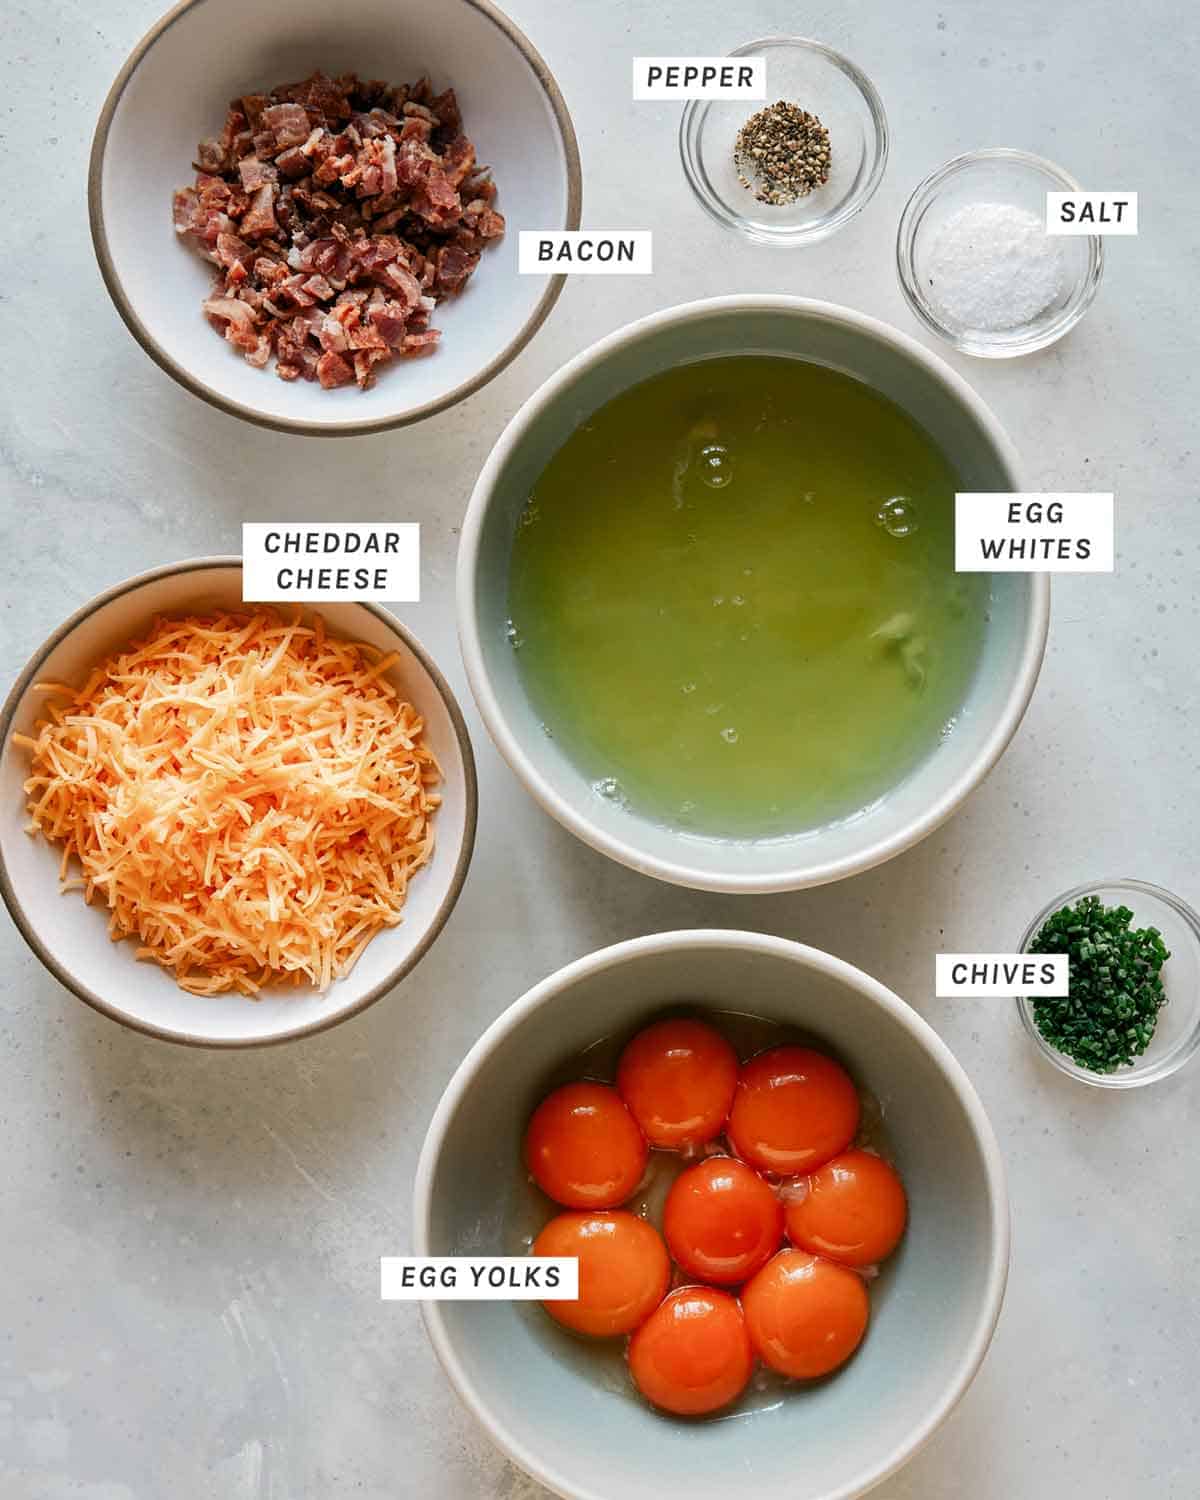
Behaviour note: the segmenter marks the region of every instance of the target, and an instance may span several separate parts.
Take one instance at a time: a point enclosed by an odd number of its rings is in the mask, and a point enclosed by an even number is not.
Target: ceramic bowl
[[[236,0],[183,0],[145,36],[121,70],[103,107],[93,143],[89,183],[91,231],[103,278],[120,314],[145,351],[182,385],[227,412],[270,427],[317,435],[363,433],[417,421],[468,396],[500,371],[537,331],[561,291],[562,279],[517,275],[519,229],[578,227],[582,194],[578,150],[566,104],[545,62],[513,23],[488,0],[351,0],[337,4],[295,0],[285,8]],[[278,380],[272,369],[255,370],[214,333],[200,310],[212,282],[212,267],[176,238],[170,209],[174,190],[193,181],[192,163],[199,141],[219,133],[230,99],[304,76],[319,68],[331,75],[350,71],[400,84],[428,73],[436,89],[456,88],[467,133],[494,172],[508,233],[488,248],[464,293],[439,307],[435,321],[444,338],[432,355],[393,363],[368,392]]]
[[[551,456],[579,424],[614,395],[677,363],[746,352],[801,358],[842,369],[888,396],[919,422],[948,457],[966,491],[1021,491],[1013,449],[996,420],[972,389],[940,359],[888,325],[848,309],[795,297],[742,295],[691,303],[652,315],[610,335],[566,364],[525,403],[502,434],[477,480],[464,523],[458,562],[458,625],[469,681],[490,734],[518,777],[547,811],[591,846],[644,873],[695,888],[734,892],[789,890],[843,878],[880,863],[925,837],[957,808],[996,762],[1020,722],[1037,680],[1048,626],[1049,584],[1046,575],[996,574],[991,579],[986,632],[978,668],[953,730],[906,778],[857,816],[794,836],[755,841],[707,839],[655,822],[597,793],[591,782],[546,732],[524,689],[508,630],[508,572],[515,530],[533,485]]]
[[[551,975],[510,1006],[476,1043],[451,1080],[433,1116],[415,1177],[414,1247],[417,1254],[519,1254],[529,1193],[521,1163],[521,1141],[528,1116],[562,1068],[600,1037],[624,1037],[666,1005],[731,1010],[802,1028],[843,1058],[860,1084],[876,1096],[911,1204],[906,1238],[873,1287],[871,1324],[862,1350],[835,1377],[808,1388],[779,1391],[778,1401],[753,1415],[691,1423],[654,1414],[628,1386],[623,1369],[602,1377],[593,1349],[561,1332],[535,1302],[436,1302],[423,1305],[428,1335],[460,1398],[507,1456],[558,1495],[577,1500],[728,1500],[731,1495],[786,1495],[791,1500],[846,1500],[862,1494],[912,1457],[962,1397],[985,1354],[1000,1311],[1009,1260],[1009,1221],[1004,1169],[995,1138],[972,1086],[946,1046],[916,1012],[875,980],[841,960],[791,941],[739,931],[684,931],[646,937],[601,950]]]
[[[443,805],[436,814],[434,858],[412,879],[401,924],[374,937],[349,975],[321,995],[308,988],[266,993],[253,1000],[239,994],[199,997],[181,990],[165,969],[135,959],[132,940],[114,944],[108,937],[106,907],[86,905],[78,893],[59,893],[57,848],[28,835],[23,783],[28,773],[28,754],[10,741],[14,732],[29,734],[44,710],[44,696],[33,689],[37,681],[81,682],[90,666],[143,631],[154,617],[242,607],[242,567],[238,558],[197,559],[139,575],[96,597],[74,614],[36,651],[0,709],[0,890],[24,938],[50,972],[81,999],[115,1020],[166,1040],[223,1048],[285,1041],[317,1032],[365,1009],[413,969],[438,935],[457,901],[471,857],[476,821],[476,773],[465,722],[450,688],[417,639],[385,609],[371,604],[331,602],[319,608],[331,633],[400,654],[389,676],[424,717],[427,740],[441,765]]]

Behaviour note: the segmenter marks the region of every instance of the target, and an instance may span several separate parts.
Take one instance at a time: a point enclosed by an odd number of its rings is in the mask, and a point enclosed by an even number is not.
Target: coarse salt
[[[1031,212],[1008,203],[978,202],[963,206],[950,215],[935,233],[923,270],[928,300],[945,321],[966,328],[992,332],[1014,330],[1030,323],[1061,295],[1067,273],[1060,245],[1046,234],[1043,222]]]

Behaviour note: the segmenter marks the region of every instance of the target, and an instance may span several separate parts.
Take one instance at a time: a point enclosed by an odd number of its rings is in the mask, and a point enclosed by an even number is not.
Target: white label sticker
[[[255,602],[357,600],[420,601],[420,528],[418,523],[279,523],[243,523],[243,600]]]
[[[572,1257],[523,1256],[515,1257],[481,1256],[422,1257],[423,1256],[381,1257],[380,1263],[380,1295],[383,1300],[411,1301],[420,1300],[578,1301],[578,1258]]]
[[[1095,191],[1089,192],[1049,191],[1047,195],[1046,228],[1047,235],[1136,235],[1138,231],[1138,194],[1134,192]]]
[[[1066,996],[1069,992],[1069,956],[1064,954],[937,953],[935,957],[935,993],[938,998],[1008,997],[1016,995],[1035,997]]]
[[[1112,493],[966,493],[955,494],[955,567],[957,572],[1102,573],[1114,570],[1114,498]]]
[[[652,232],[648,230],[607,231],[603,230],[565,230],[543,231],[521,230],[518,242],[518,269],[521,274],[650,274],[652,270]]]
[[[724,57],[635,57],[633,61],[633,98],[634,102],[695,99],[724,100],[736,99],[757,100],[766,98],[766,62],[764,57]]]

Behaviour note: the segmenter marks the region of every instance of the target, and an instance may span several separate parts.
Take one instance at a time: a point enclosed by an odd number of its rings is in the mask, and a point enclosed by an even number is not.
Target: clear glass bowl
[[[973,328],[945,316],[930,299],[927,266],[930,250],[941,227],[956,210],[970,203],[1000,203],[1025,209],[1044,223],[1047,191],[1080,191],[1080,184],[1056,164],[1033,154],[1007,148],[993,148],[956,156],[924,180],[911,195],[900,220],[896,249],[898,274],[903,291],[913,311],[927,328],[957,349],[974,356],[1000,358],[1024,355],[1046,347],[1065,335],[1082,318],[1096,294],[1103,268],[1103,246],[1099,236],[1063,236],[1057,238],[1065,266],[1062,292],[1034,318],[1013,328],[998,330]]]
[[[680,128],[680,149],[685,175],[702,207],[719,223],[755,242],[783,247],[811,244],[830,236],[864,207],[882,179],[888,152],[888,129],[882,101],[869,79],[849,60],[821,42],[798,37],[776,36],[757,40],[735,50],[730,56],[763,55],[766,60],[767,98],[762,101],[687,101]],[[736,134],[751,115],[775,101],[788,100],[815,114],[830,132],[831,168],[828,181],[791,205],[764,205],[739,181],[733,157]]]
[[[1095,895],[1107,906],[1125,905],[1132,910],[1134,928],[1157,927],[1171,956],[1161,971],[1168,1002],[1159,1010],[1154,1035],[1146,1051],[1131,1064],[1106,1075],[1082,1068],[1047,1042],[1035,1024],[1032,1001],[1026,997],[1017,997],[1018,1013],[1027,1032],[1042,1054],[1065,1074],[1079,1081],[1103,1088],[1131,1088],[1155,1082],[1177,1072],[1200,1048],[1200,915],[1178,897],[1155,885],[1132,879],[1110,879],[1080,885],[1058,896],[1033,918],[1022,939],[1020,951],[1025,954],[1043,923],[1063,906],[1072,905],[1084,896]]]

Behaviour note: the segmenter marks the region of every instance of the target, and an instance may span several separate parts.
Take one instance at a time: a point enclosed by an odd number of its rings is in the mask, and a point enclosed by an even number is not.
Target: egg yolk
[[[665,1202],[663,1231],[670,1252],[684,1272],[703,1281],[726,1285],[740,1284],[759,1270],[779,1247],[783,1236],[784,1208],[772,1190],[755,1171],[734,1157],[712,1157],[684,1171],[675,1181]]]
[[[860,1104],[855,1085],[844,1069],[830,1057],[805,1047],[782,1046],[760,1054],[744,1064],[739,1075],[727,1132],[736,1153],[756,1168],[784,1176],[811,1172],[850,1145],[859,1126]]]
[[[848,1267],[796,1250],[782,1250],[743,1288],[742,1303],[752,1346],[761,1359],[774,1370],[793,1379],[809,1380],[827,1375],[848,1360],[862,1340],[868,1322],[868,1295],[862,1278]]]
[[[577,1301],[544,1300],[545,1310],[561,1325],[578,1333],[598,1338],[629,1334],[646,1320],[666,1295],[671,1275],[670,1261],[661,1237],[651,1224],[627,1211],[571,1212],[558,1215],[540,1232],[531,1249],[534,1256],[572,1256],[578,1258],[579,1297]]]
[[[729,1113],[738,1074],[738,1060],[730,1044],[712,1027],[697,1020],[673,1019],[653,1024],[636,1035],[623,1050],[618,1064],[617,1088],[650,1143],[659,1148],[674,1149],[705,1144],[721,1133]]]
[[[736,1400],[748,1384],[753,1368],[753,1354],[741,1307],[730,1293],[706,1287],[683,1287],[671,1293],[631,1339],[628,1358],[631,1376],[641,1393],[658,1408],[681,1416],[697,1416],[714,1412]]]
[[[597,1209],[615,1207],[627,1201],[641,1182],[649,1151],[638,1125],[613,1087],[586,1082],[569,1084],[553,1092],[536,1108],[525,1135],[525,1164],[539,1187],[554,1201],[566,1207]]]
[[[853,1149],[834,1158],[806,1179],[804,1195],[787,1203],[785,1213],[787,1233],[793,1245],[852,1266],[864,1266],[882,1261],[895,1249],[905,1229],[907,1210],[905,1191],[895,1170],[875,1154]]]

